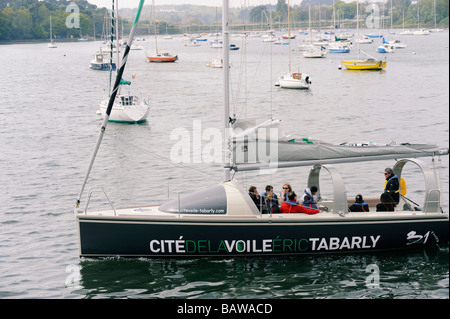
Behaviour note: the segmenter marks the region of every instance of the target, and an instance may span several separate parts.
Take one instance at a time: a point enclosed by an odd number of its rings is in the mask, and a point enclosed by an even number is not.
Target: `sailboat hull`
[[[400,214],[396,216],[386,214],[370,218],[365,214],[342,217],[336,214],[294,216],[290,215],[265,215],[242,218],[233,217],[229,218],[180,217],[176,215],[164,218],[126,217],[121,216],[113,217],[78,215],[80,242],[80,256],[90,257],[113,256],[136,257],[204,257],[208,256],[283,255],[294,255],[343,252],[365,252],[385,250],[416,248],[439,243],[448,243],[448,234],[449,224],[448,217],[442,214]]]
[[[278,84],[279,83],[280,88],[295,89],[309,89],[311,83],[309,75],[300,73],[289,73],[291,74],[287,74],[280,76]]]
[[[341,61],[346,68],[352,70],[381,70],[387,67],[387,61],[380,61],[364,59],[356,59],[354,60],[343,60]]]
[[[178,56],[164,55],[159,55],[157,56],[147,56],[147,60],[148,58],[149,62],[156,63],[170,63],[175,62],[178,60]]]
[[[142,123],[146,121],[149,113],[150,109],[148,105],[144,103],[130,103],[129,105],[125,105],[122,103],[118,103],[116,98],[116,103],[114,103],[109,119],[110,122],[125,123]],[[103,100],[99,106],[100,111],[103,117],[105,117],[108,103],[108,100]]]
[[[102,63],[94,61],[93,60],[90,64],[90,68],[94,70],[108,71],[112,70],[116,70],[116,65],[114,62],[113,64],[109,63]]]

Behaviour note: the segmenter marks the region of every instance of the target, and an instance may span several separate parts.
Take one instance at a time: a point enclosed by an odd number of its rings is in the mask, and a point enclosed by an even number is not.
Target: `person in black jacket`
[[[256,186],[250,186],[248,191],[249,193],[250,198],[251,198],[260,212],[262,209],[262,205],[263,203],[262,198],[259,194],[257,190]]]
[[[382,193],[380,197],[380,203],[377,204],[376,209],[377,212],[386,211],[395,211],[395,207],[396,205],[394,201],[391,196],[387,193]]]
[[[398,176],[394,174],[393,170],[390,168],[386,168],[384,172],[385,177],[387,182],[385,186],[384,193],[387,193],[395,202],[395,204],[398,204],[400,200],[400,180]]]
[[[267,213],[277,214],[281,213],[279,207],[278,202],[278,198],[276,194],[274,194],[273,190],[273,186],[269,185],[267,185],[265,189],[267,191],[262,195],[264,206],[265,204]]]
[[[363,195],[359,194],[355,197],[355,203],[352,204],[349,208],[350,212],[369,212],[369,208],[368,204],[364,201],[362,196]]]

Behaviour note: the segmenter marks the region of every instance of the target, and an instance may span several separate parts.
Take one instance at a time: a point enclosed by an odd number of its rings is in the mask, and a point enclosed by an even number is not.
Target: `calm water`
[[[296,257],[174,260],[170,259],[79,259],[75,218],[72,211],[86,171],[101,122],[96,108],[108,83],[109,73],[89,70],[89,62],[100,43],[59,43],[57,49],[47,49],[47,43],[0,45],[0,64],[2,68],[2,95],[0,101],[0,132],[2,148],[0,155],[0,298],[445,298],[449,298],[449,249],[390,254],[329,255]],[[357,53],[328,55],[326,59],[304,59],[300,52],[292,52],[292,65],[311,76],[313,83],[311,91],[281,90],[273,85],[279,73],[288,69],[287,47],[265,44],[258,38],[249,38],[246,51],[240,38],[231,39],[242,49],[231,53],[232,65],[232,110],[240,117],[277,117],[283,120],[284,131],[335,143],[353,141],[434,143],[445,147],[449,146],[449,33],[445,32],[427,37],[402,37],[409,47],[386,56],[389,68],[382,72],[354,72],[338,69],[341,58],[355,57]],[[219,53],[205,42],[198,48],[185,47],[182,39],[160,40],[159,46],[177,50],[181,61],[174,64],[157,65],[145,63],[145,51],[132,51],[124,78],[130,80],[135,73],[132,90],[150,101],[152,108],[147,123],[138,126],[110,123],[86,188],[103,186],[115,206],[149,204],[212,185],[222,179],[221,164],[211,163],[173,164],[169,154],[177,140],[171,139],[172,130],[184,128],[190,133],[197,124],[202,130],[222,127],[222,70],[206,67]],[[354,197],[358,193],[376,196],[382,191],[384,167],[394,165],[390,161],[346,167],[337,165],[346,183],[348,197]],[[309,168],[299,168],[270,175],[248,173],[236,176],[245,186],[255,184],[261,191],[268,182],[279,192],[284,182],[290,181],[296,191],[304,188]],[[405,174],[410,198],[420,203],[423,199],[421,174],[413,167]],[[446,156],[441,162],[444,208],[448,213],[449,185],[449,162]],[[379,270],[379,285],[371,287],[366,281],[375,265]],[[104,207],[106,201],[100,193],[95,193],[92,206]],[[366,52],[378,58],[374,44],[360,46]],[[151,52],[154,42],[146,40],[144,47]],[[299,45],[303,38],[297,38],[292,44]],[[430,158],[422,160],[428,165],[432,165]],[[207,144],[209,137],[205,137],[202,147]]]

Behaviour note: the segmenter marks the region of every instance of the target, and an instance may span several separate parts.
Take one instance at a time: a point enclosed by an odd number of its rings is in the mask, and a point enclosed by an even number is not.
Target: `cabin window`
[[[196,214],[209,215],[219,215],[226,214],[227,210],[227,197],[225,189],[222,185],[217,185],[217,186],[185,195],[180,195],[179,201],[177,198],[164,204],[159,207],[159,210],[168,213]]]

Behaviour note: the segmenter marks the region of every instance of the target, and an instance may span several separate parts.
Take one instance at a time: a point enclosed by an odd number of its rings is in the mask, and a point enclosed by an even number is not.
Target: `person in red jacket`
[[[295,213],[316,214],[320,212],[319,210],[315,209],[309,209],[303,206],[298,204],[297,200],[297,196],[294,191],[288,194],[288,200],[282,203],[280,209],[283,214]]]

